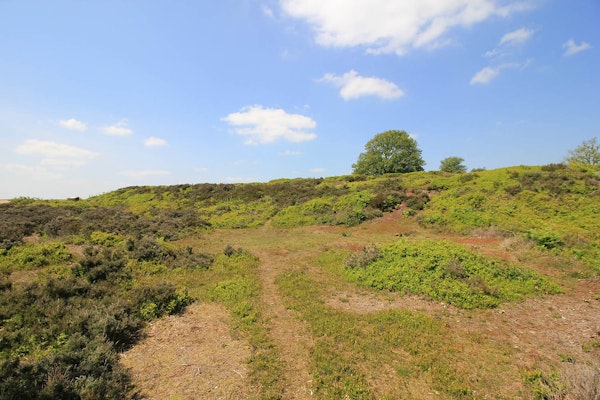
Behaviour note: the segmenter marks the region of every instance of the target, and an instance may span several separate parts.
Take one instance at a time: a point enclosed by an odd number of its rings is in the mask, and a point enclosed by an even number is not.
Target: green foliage
[[[34,270],[53,265],[62,265],[70,262],[73,258],[71,253],[64,244],[58,243],[45,243],[47,244],[37,245],[30,244],[13,247],[8,250],[0,251],[0,268],[7,271],[22,270]]]
[[[568,392],[567,385],[561,381],[557,373],[553,372],[548,373],[538,368],[530,370],[525,370],[523,376],[524,382],[528,384],[531,387],[535,400],[548,400],[565,398]]]
[[[595,137],[588,140],[583,141],[581,145],[574,149],[569,151],[569,157],[567,157],[566,161],[577,166],[586,166],[594,168],[600,166],[600,142],[599,144],[596,137]]]
[[[536,230],[530,230],[527,235],[530,239],[534,241],[538,245],[545,249],[552,249],[557,248],[564,245],[564,242],[561,237],[557,234],[552,232]]]
[[[422,171],[425,163],[421,156],[421,150],[418,148],[416,140],[410,137],[405,131],[390,130],[378,134],[365,145],[365,152],[361,153],[356,163],[352,165],[354,174],[371,175],[381,175],[389,173],[405,173],[409,172]]]
[[[543,249],[551,248],[555,254],[578,260],[600,272],[600,233],[600,189],[600,181],[595,174],[571,169],[561,164],[552,164],[544,167],[516,167],[450,176],[436,176],[429,184],[444,188],[440,193],[430,197],[430,201],[417,217],[422,226],[467,233],[476,228],[493,228],[508,235],[528,237]]]
[[[40,282],[1,285],[0,302],[0,398],[39,399],[126,398],[133,390],[129,374],[120,364],[118,353],[134,344],[140,337],[145,321],[167,314],[181,311],[191,300],[186,291],[178,290],[170,284],[138,285],[133,289],[125,252],[94,247],[86,249],[83,258],[71,268],[72,272],[55,278],[50,274]],[[48,263],[63,262],[72,257],[59,245],[51,245],[14,247],[7,252],[16,259],[25,256],[25,266],[38,265],[31,262],[31,254],[47,254]]]
[[[405,239],[382,248],[382,256],[362,267],[354,264],[347,266],[346,274],[348,278],[376,289],[423,295],[464,308],[494,307],[505,301],[517,300],[525,296],[560,292],[559,287],[532,270],[483,257],[462,246],[443,241],[414,241]]]
[[[460,157],[447,157],[441,161],[440,166],[440,171],[450,173],[465,172],[467,168],[463,163],[464,159]]]
[[[442,323],[423,313],[415,313],[405,310],[395,310],[364,315],[339,311],[326,306],[322,300],[330,288],[326,284],[317,282],[301,272],[291,272],[281,276],[277,283],[290,308],[298,312],[309,325],[315,343],[311,353],[312,359],[311,368],[314,379],[315,396],[320,399],[334,399],[411,398],[411,393],[405,390],[408,382],[416,377],[432,382],[433,389],[445,394],[450,398],[471,398],[473,392],[454,368],[452,343],[448,343],[447,332]],[[370,384],[372,378],[383,370],[387,372],[388,378],[396,383],[390,393],[376,396]],[[340,258],[327,252],[322,255],[327,258],[327,262]]]

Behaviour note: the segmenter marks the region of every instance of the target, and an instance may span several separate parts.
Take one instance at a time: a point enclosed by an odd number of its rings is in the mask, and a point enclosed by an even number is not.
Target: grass
[[[350,258],[344,273],[348,279],[379,290],[386,290],[421,295],[466,309],[492,307],[498,306],[501,302],[520,300],[525,296],[561,293],[560,287],[527,267],[512,265],[500,260],[494,260],[478,254],[463,246],[446,241],[420,240],[403,239],[394,243],[384,246],[378,256],[371,256],[371,261],[358,265]]]
[[[385,311],[369,315],[359,315],[332,309],[323,304],[323,287],[302,272],[292,272],[281,276],[278,284],[290,307],[300,313],[301,317],[309,323],[312,334],[317,340],[312,353],[312,371],[315,381],[315,395],[322,399],[335,399],[346,398],[357,399],[414,398],[412,382],[416,380],[429,386],[418,389],[444,393],[443,398],[471,398],[472,389],[462,376],[456,373],[453,354],[457,352],[442,323],[423,313],[400,310]],[[380,374],[386,376],[385,383],[379,381],[379,386],[374,384]]]
[[[279,351],[269,333],[267,322],[261,313],[260,290],[260,284],[256,274],[259,261],[255,256],[243,251],[236,251],[227,255],[219,256],[209,270],[204,273],[206,289],[202,295],[204,299],[224,304],[231,312],[234,331],[246,336],[251,347],[252,351],[248,364],[251,383],[258,390],[257,399],[277,399],[281,398],[285,384]]]

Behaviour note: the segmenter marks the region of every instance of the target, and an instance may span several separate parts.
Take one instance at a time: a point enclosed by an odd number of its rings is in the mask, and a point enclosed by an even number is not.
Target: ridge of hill
[[[403,174],[390,174],[378,177],[354,175],[313,179],[282,179],[265,183],[223,184],[209,184],[129,187],[91,198],[85,202],[95,206],[121,206],[134,213],[155,214],[162,210],[191,210],[215,228],[243,228],[259,226],[268,222],[276,226],[287,227],[320,224],[351,226],[382,216],[386,212],[401,208],[405,217],[414,218],[423,226],[441,230],[468,233],[473,231],[494,229],[505,235],[523,235],[545,249],[556,252],[562,252],[600,271],[600,190],[600,177],[598,173],[569,168],[560,163],[544,166],[521,166],[459,174],[436,172],[422,172]]]

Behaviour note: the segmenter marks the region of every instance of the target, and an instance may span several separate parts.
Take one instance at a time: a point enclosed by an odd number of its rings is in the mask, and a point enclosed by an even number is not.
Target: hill
[[[267,398],[380,399],[403,398],[593,398],[600,375],[600,281],[600,179],[597,174],[555,165],[539,167],[524,166],[459,174],[427,172],[369,177],[355,175],[317,179],[297,179],[247,184],[208,184],[125,188],[81,201],[41,201],[21,198],[0,206],[0,289],[0,354],[2,358],[0,398],[116,398],[146,396],[150,398]]]

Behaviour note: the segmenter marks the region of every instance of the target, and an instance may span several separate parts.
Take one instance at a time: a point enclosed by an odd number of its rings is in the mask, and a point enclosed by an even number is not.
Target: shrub
[[[560,236],[556,233],[543,230],[530,230],[527,235],[527,237],[535,242],[539,246],[545,249],[553,249],[564,245],[564,242]]]
[[[379,250],[364,250],[362,254],[349,257],[345,264],[345,273],[348,278],[377,289],[425,295],[436,300],[444,301],[463,308],[494,307],[504,301],[521,299],[523,296],[546,293],[557,293],[561,290],[554,284],[532,270],[481,256],[462,246],[443,241],[438,242],[426,240],[418,241],[403,239]]]
[[[363,268],[370,264],[382,256],[380,249],[374,244],[371,244],[364,247],[361,252],[352,254],[345,260],[345,264],[346,268]]]

